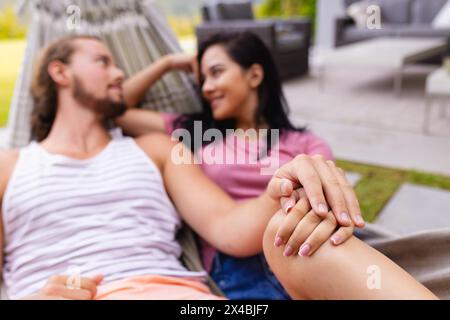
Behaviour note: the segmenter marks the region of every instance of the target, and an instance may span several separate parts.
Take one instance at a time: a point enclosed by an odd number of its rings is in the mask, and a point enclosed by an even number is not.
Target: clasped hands
[[[299,155],[276,171],[267,188],[268,194],[275,200],[280,202],[280,206],[285,215],[284,219],[274,239],[274,245],[278,247],[284,246],[284,256],[290,256],[297,253],[304,257],[310,256],[323,244],[328,241],[337,246],[343,243],[352,236],[355,227],[363,228],[365,223],[362,217],[358,200],[352,186],[347,179],[343,170],[337,167],[333,161],[326,160],[320,155],[313,156]]]

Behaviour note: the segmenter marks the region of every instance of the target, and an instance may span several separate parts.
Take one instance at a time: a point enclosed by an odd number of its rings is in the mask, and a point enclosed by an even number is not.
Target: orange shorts
[[[96,300],[223,300],[224,298],[212,294],[208,287],[200,281],[174,277],[149,275],[151,276],[138,276],[105,284],[99,286],[97,291]]]

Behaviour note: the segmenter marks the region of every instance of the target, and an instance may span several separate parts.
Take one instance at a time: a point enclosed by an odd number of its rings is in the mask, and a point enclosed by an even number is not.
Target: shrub
[[[177,16],[171,15],[168,17],[168,21],[171,28],[175,33],[178,37],[182,38],[191,37],[195,37],[195,25],[199,24],[201,19],[199,15],[193,17],[189,16]]]
[[[273,17],[286,18],[300,16],[308,17],[312,22],[314,30],[315,23],[316,11],[316,0],[264,0],[258,7],[257,12],[257,16],[261,18],[266,17]]]
[[[19,22],[15,13],[13,7],[9,6],[0,11],[0,39],[13,39],[24,38],[26,34],[26,27]]]

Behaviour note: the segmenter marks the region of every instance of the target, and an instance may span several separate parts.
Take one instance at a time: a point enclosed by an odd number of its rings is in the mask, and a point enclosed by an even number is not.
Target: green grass
[[[407,171],[349,162],[348,161],[338,160],[337,165],[346,171],[351,172],[359,173],[362,177],[355,187],[355,191],[360,202],[361,209],[363,213],[365,220],[370,222],[374,220],[397,190],[403,183],[409,183],[450,190],[450,177],[415,171]]]
[[[201,17],[198,15],[192,17],[188,16],[185,17],[181,16],[168,16],[168,22],[171,28],[177,36],[178,38],[189,37],[195,37],[195,26],[201,23]]]
[[[2,40],[0,43],[0,127],[6,126],[10,104],[14,89],[16,79],[21,65],[26,43],[25,40]]]

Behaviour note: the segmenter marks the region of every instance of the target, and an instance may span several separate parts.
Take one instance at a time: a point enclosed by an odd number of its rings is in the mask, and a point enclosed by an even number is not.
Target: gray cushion
[[[277,33],[276,39],[276,43],[278,51],[279,52],[285,52],[296,51],[304,47],[305,45],[305,39],[303,34],[296,32],[291,32],[289,33]]]
[[[235,1],[237,2],[223,3],[219,3],[217,6],[219,11],[220,19],[225,20],[253,20],[254,18],[252,7],[252,1]]]
[[[412,6],[412,14],[411,21],[414,23],[426,23],[431,24],[434,19],[439,12],[447,1],[448,0],[415,0]]]
[[[203,21],[207,22],[220,21],[221,19],[218,6],[216,5],[205,5],[202,9],[202,11]]]
[[[297,31],[294,24],[279,22],[275,24],[275,40],[278,52],[282,52],[284,53],[294,51],[301,49],[305,46],[305,35],[301,32]]]
[[[413,0],[371,0],[370,3],[372,4],[379,5],[381,9],[382,23],[397,24],[403,24],[411,22],[411,8]]]
[[[361,29],[354,26],[348,27],[344,30],[342,35],[343,41],[348,42],[353,42],[366,40],[375,38],[380,37],[394,37],[396,34],[397,26],[393,25],[383,24],[383,29],[376,29],[372,30],[368,29]]]
[[[352,4],[356,2],[362,1],[360,0],[344,0],[344,4],[346,8],[350,6]]]
[[[404,37],[450,37],[450,29],[435,29],[431,28],[429,24],[410,24],[412,25],[400,27],[396,30],[397,36]]]

